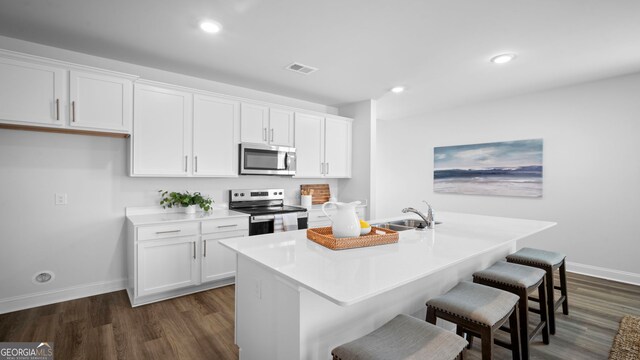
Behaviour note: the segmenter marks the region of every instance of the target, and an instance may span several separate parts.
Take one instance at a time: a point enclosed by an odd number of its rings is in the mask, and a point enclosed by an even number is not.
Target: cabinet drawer
[[[190,222],[188,223],[178,223],[162,225],[158,225],[143,227],[139,227],[137,231],[138,241],[147,240],[160,239],[172,237],[178,237],[196,235],[198,234],[198,222]]]
[[[329,221],[330,221],[328,216],[326,215],[321,211],[309,211],[308,214],[308,222]],[[326,211],[330,216],[332,216],[336,213],[335,209],[331,209]]]
[[[202,223],[202,235],[206,234],[222,232],[242,230],[248,230],[249,226],[248,223],[250,218],[246,217],[239,217],[237,218],[233,218],[204,221]]]

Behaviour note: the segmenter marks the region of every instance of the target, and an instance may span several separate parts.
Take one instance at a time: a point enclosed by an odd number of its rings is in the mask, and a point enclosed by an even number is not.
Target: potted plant
[[[165,208],[171,208],[175,206],[185,208],[185,213],[189,214],[193,214],[196,210],[195,206],[198,205],[203,211],[209,211],[213,202],[211,198],[203,196],[200,192],[191,193],[187,191],[183,193],[177,192],[171,192],[164,190],[159,190],[161,197],[160,204]]]

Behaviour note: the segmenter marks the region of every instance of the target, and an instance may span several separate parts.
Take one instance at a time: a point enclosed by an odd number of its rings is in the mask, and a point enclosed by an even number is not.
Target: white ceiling
[[[29,41],[187,74],[330,105],[334,105],[367,99],[377,99],[380,119],[396,119],[455,106],[640,71],[640,0],[546,0],[530,1],[496,0],[213,0],[0,0],[0,34]],[[200,32],[198,24],[202,18],[212,18],[223,24],[224,32],[213,36]],[[518,52],[517,61],[501,66],[488,63],[489,57],[504,51]],[[293,61],[320,68],[318,72],[305,76],[282,69]],[[400,95],[388,93],[390,87],[404,84],[408,90]]]

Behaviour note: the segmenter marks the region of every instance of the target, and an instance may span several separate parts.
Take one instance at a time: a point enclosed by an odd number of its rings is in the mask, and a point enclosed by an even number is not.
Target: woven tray
[[[372,231],[368,234],[357,237],[347,238],[336,238],[333,236],[331,227],[319,228],[307,229],[307,238],[321,245],[333,250],[338,250],[363,247],[373,246],[386,244],[397,243],[400,235],[395,231],[388,229],[372,227]],[[384,235],[376,234],[376,230],[379,231],[384,232]]]

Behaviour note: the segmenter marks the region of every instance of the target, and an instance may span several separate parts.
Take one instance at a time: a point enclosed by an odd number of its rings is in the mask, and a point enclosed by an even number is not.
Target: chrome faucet
[[[428,202],[423,200],[423,202],[427,205],[428,209],[426,217],[423,213],[416,209],[411,207],[405,208],[401,212],[406,213],[411,212],[416,214],[421,217],[424,221],[426,225],[426,227],[420,227],[416,228],[417,230],[432,229],[435,223],[433,216],[433,210],[431,206]]]

